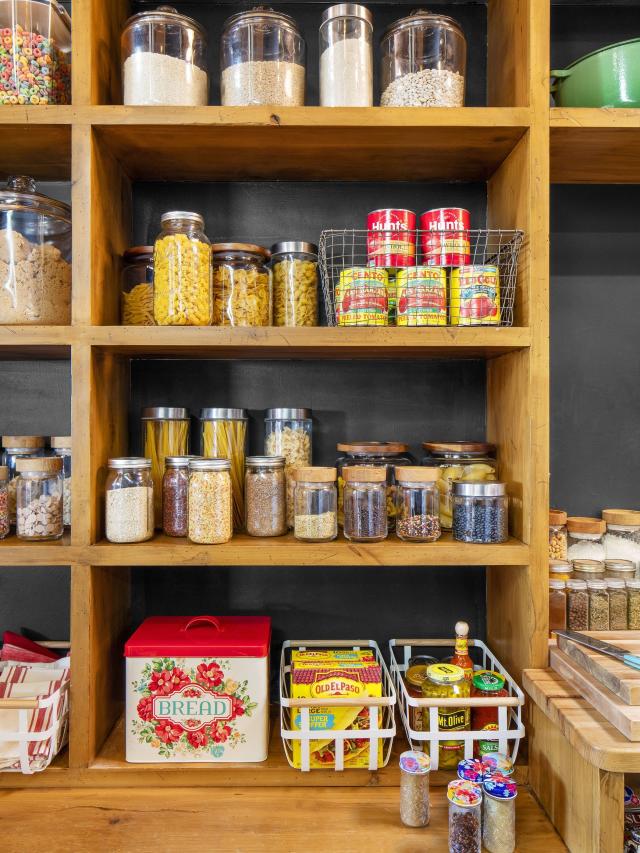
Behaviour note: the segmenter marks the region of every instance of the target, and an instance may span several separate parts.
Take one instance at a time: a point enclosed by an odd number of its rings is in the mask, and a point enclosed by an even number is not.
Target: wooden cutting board
[[[579,692],[586,700],[630,741],[640,741],[640,707],[627,704],[579,666],[570,656],[556,648],[550,648],[550,663],[552,668]]]
[[[629,667],[614,658],[599,653],[560,636],[557,636],[558,648],[573,660],[577,665],[628,705],[640,705],[640,672]],[[625,632],[584,632],[585,634],[623,648],[640,656],[640,632],[634,631]]]

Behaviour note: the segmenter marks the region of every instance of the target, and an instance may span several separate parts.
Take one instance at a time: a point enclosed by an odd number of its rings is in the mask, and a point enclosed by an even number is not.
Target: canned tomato
[[[386,270],[364,267],[344,269],[340,274],[340,278],[335,290],[335,305],[337,326],[373,326],[388,325],[388,276]]]
[[[469,233],[470,225],[470,216],[468,210],[460,208],[438,208],[423,213],[420,218],[421,244],[423,263],[429,266],[452,267],[467,265],[471,262]]]
[[[466,265],[451,271],[450,296],[450,319],[451,325],[464,326],[487,325],[500,325],[500,296],[499,271],[496,266],[486,265]]]
[[[369,213],[367,219],[367,247],[369,264],[375,267],[396,268],[409,267],[415,265],[416,251],[416,215],[413,211],[402,209],[381,209]]]
[[[447,277],[445,268],[419,266],[398,271],[396,280],[397,294],[397,318],[396,322],[398,326],[445,326],[447,322],[447,304],[446,293]]]

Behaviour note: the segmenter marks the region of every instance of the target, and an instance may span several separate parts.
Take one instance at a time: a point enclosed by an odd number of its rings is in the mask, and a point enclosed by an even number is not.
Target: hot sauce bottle
[[[473,675],[473,663],[469,655],[468,644],[469,624],[463,621],[458,621],[455,626],[455,632],[456,636],[455,643],[455,651],[450,663],[461,667],[464,671],[466,679],[471,682]]]

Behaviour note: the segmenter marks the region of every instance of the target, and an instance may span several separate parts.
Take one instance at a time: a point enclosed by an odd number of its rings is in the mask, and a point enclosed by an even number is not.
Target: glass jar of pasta
[[[261,246],[239,243],[221,243],[212,245],[213,291],[213,325],[256,327],[271,326],[272,320],[271,271],[267,265],[270,258],[270,252]]]
[[[8,488],[8,496],[10,524],[15,525],[16,521],[16,461],[21,458],[29,458],[42,457],[44,453],[45,438],[41,436],[18,436],[2,435],[3,450],[2,457],[2,464],[8,468],[9,483]]]
[[[295,470],[294,513],[294,535],[296,539],[308,542],[321,542],[334,540],[337,535],[337,506],[336,469],[332,467],[304,467]]]
[[[415,461],[408,452],[408,445],[400,442],[370,442],[341,443],[337,444],[337,450],[344,454],[337,459],[336,464],[338,471],[338,501],[339,525],[343,525],[343,503],[344,469],[353,466],[363,466],[379,468],[383,468],[386,472],[387,495],[386,500],[388,523],[388,530],[394,529],[397,508],[395,503],[396,487],[395,467],[415,465]]]
[[[442,527],[447,530],[452,529],[453,508],[451,483],[455,480],[470,482],[496,481],[497,477],[496,447],[492,444],[479,442],[449,442],[445,443],[425,442],[421,446],[429,453],[423,460],[423,465],[440,468],[440,477],[438,484],[440,495],[440,519]]]
[[[273,325],[278,326],[318,326],[318,247],[314,244],[306,242],[287,241],[274,244],[271,249],[273,277]]]
[[[124,252],[121,280],[122,289],[121,294],[121,321],[123,325],[146,326],[155,326],[154,311],[153,263],[154,246],[138,246],[130,248]]]
[[[266,456],[283,456],[286,462],[285,469],[287,492],[287,522],[289,529],[294,527],[294,507],[293,494],[295,483],[293,475],[297,468],[310,466],[312,462],[312,427],[311,410],[306,408],[273,408],[266,411],[265,422],[265,437],[264,452]]]
[[[200,214],[186,211],[172,211],[161,215],[162,230],[154,244],[154,319],[158,326],[210,326],[212,313],[211,278],[211,245],[204,231],[204,219]]]
[[[242,530],[245,522],[245,459],[246,453],[248,416],[246,408],[205,408],[200,411],[201,431],[201,455],[206,458],[221,458],[230,460],[230,474],[232,486],[233,506],[233,526],[236,531]]]
[[[156,528],[162,528],[162,486],[166,458],[170,456],[186,456],[189,452],[189,442],[190,420],[188,409],[180,407],[147,407],[142,409],[141,417],[142,429],[142,444],[144,457],[151,460],[151,473],[154,489],[154,522]]]
[[[231,539],[233,530],[232,519],[232,493],[230,473],[231,462],[226,459],[204,459],[200,458],[189,461],[188,510],[188,539],[195,544],[224,544]]]

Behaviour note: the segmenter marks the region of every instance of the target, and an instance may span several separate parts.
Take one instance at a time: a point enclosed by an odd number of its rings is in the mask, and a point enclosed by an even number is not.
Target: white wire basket
[[[339,698],[327,697],[322,706],[334,708],[358,706],[369,709],[368,727],[357,729],[357,738],[369,741],[369,756],[368,769],[373,772],[388,763],[396,730],[395,717],[396,693],[392,679],[376,641],[358,640],[315,641],[301,640],[297,641],[285,641],[282,648],[280,674],[280,714],[281,732],[285,753],[289,764],[294,768],[293,753],[294,740],[300,743],[301,765],[298,769],[306,772],[311,769],[311,742],[325,738],[316,730],[311,729],[310,710],[319,706],[318,699],[295,699],[291,697],[290,683],[291,669],[291,654],[292,650],[326,649],[372,650],[382,672],[382,697]],[[333,770],[340,771],[346,770],[344,763],[346,741],[354,738],[354,729],[331,730],[331,740],[335,745],[335,760]],[[299,715],[299,728],[294,728],[293,721]],[[379,760],[379,749],[382,743],[382,761]],[[371,713],[377,709],[381,713]]]
[[[508,696],[492,699],[481,697],[459,698],[414,698],[408,694],[404,677],[411,657],[418,652],[424,653],[425,649],[454,648],[451,639],[392,639],[389,644],[391,673],[399,699],[398,705],[407,737],[413,749],[428,751],[431,759],[431,768],[437,771],[439,764],[439,745],[441,741],[464,741],[464,758],[473,758],[475,741],[497,741],[497,751],[508,756],[515,762],[520,742],[525,733],[522,717],[524,694],[514,680],[482,641],[470,638],[469,647],[478,649],[481,654],[481,665],[473,668],[496,671],[503,675]],[[484,706],[496,706],[498,710],[498,730],[441,731],[439,727],[438,708],[473,708]],[[417,709],[429,717],[428,731],[419,731],[411,727],[411,709]]]
[[[524,232],[520,230],[494,229],[473,229],[468,231],[470,247],[470,265],[498,267],[500,297],[496,313],[486,316],[482,314],[463,317],[459,297],[462,285],[454,290],[451,286],[451,269],[446,272],[446,324],[436,315],[433,321],[423,325],[490,326],[512,326],[514,321],[514,310],[519,254],[524,238]],[[347,269],[371,267],[367,245],[369,233],[366,229],[330,229],[322,231],[319,244],[319,262],[327,322],[329,326],[337,326],[336,307],[336,288],[339,284],[341,275]],[[421,247],[421,236],[427,232],[416,229],[416,246]],[[394,300],[397,296],[395,287],[390,281],[389,292],[390,299]],[[392,314],[389,324],[393,325],[395,321]],[[419,254],[415,263],[419,266]]]

